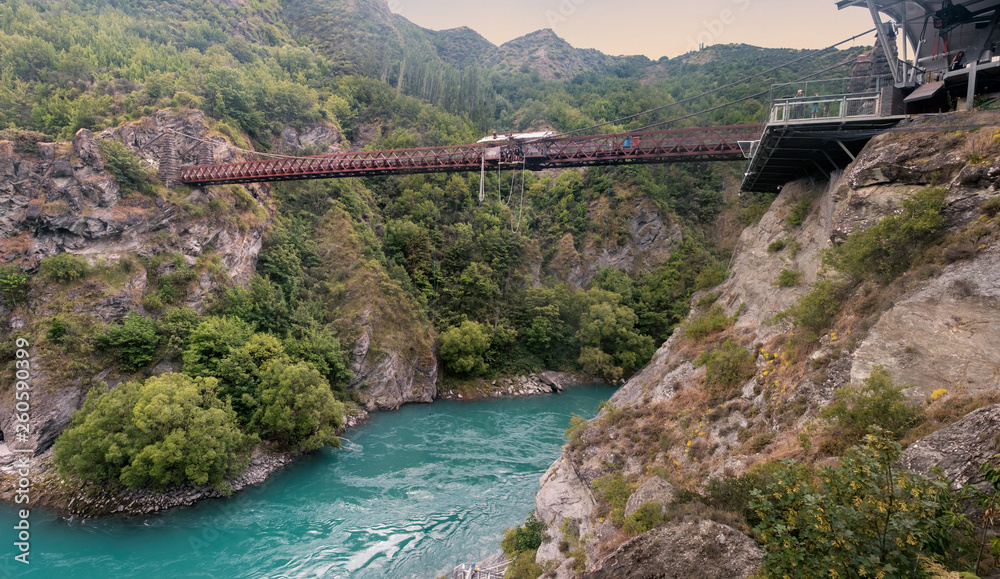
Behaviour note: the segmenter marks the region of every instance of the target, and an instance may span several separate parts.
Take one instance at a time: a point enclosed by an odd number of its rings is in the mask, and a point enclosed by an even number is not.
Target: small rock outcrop
[[[700,579],[745,579],[759,567],[764,554],[751,538],[731,527],[708,520],[687,520],[674,522],[636,537],[625,543],[611,555],[600,562],[595,569],[582,575],[583,579],[690,579],[696,577]]]
[[[929,476],[933,476],[933,469],[940,468],[943,473],[952,483],[952,487],[957,490],[969,484],[976,485],[984,482],[979,470],[985,462],[995,461],[995,455],[1000,453],[1000,405],[994,405],[974,411],[953,425],[930,435],[910,445],[903,454],[901,463],[905,468]]]
[[[619,224],[616,229],[623,227],[628,230],[628,243],[608,239],[606,249],[604,238],[589,237],[580,250],[576,251],[574,237],[568,233],[558,244],[557,250],[546,269],[547,274],[556,276],[578,289],[584,287],[592,281],[600,268],[610,267],[631,272],[648,271],[667,260],[673,248],[683,238],[679,224],[664,217],[650,200],[640,200],[635,203],[627,222]],[[604,221],[601,216],[607,209],[603,206],[591,208],[591,218],[598,222]]]
[[[629,498],[626,504],[624,515],[627,518],[634,514],[643,505],[649,503],[654,503],[660,505],[661,509],[665,509],[667,505],[673,501],[675,494],[675,490],[673,486],[658,476],[654,476],[645,481]]]

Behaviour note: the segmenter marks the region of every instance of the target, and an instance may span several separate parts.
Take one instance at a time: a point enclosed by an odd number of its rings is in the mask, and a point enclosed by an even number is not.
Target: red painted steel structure
[[[532,170],[599,165],[739,160],[745,158],[737,142],[759,140],[764,125],[734,125],[718,127],[675,129],[607,135],[577,136],[527,141],[510,140],[506,142],[379,151],[367,151],[328,155],[182,168],[181,181],[193,185],[206,185],[423,173],[468,172],[500,167],[523,168]]]

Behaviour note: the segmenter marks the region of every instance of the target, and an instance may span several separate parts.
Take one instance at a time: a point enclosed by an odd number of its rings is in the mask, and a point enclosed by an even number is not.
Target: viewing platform
[[[893,127],[903,119],[901,95],[889,84],[883,87],[878,81],[867,83],[876,85],[866,90],[850,90],[850,84],[858,79],[837,79],[833,81],[820,81],[828,86],[839,82],[842,89],[840,93],[773,99],[768,121],[759,140],[750,143],[750,162],[741,186],[742,191],[755,192],[777,192],[785,184],[796,179],[818,174],[828,177],[831,172],[842,169],[852,162],[871,138]]]

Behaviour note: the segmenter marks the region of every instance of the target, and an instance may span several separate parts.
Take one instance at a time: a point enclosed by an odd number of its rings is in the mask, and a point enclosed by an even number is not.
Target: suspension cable
[[[750,95],[693,113],[683,116],[650,124],[628,132],[638,132],[668,124],[692,118],[746,101],[755,99],[761,96],[768,94],[771,90],[767,90]],[[788,84],[793,84],[801,82],[844,66],[854,61],[854,59],[847,59],[835,65],[810,74],[789,82]]]
[[[582,132],[633,119],[640,116],[663,110],[702,98],[720,91],[740,85],[762,76],[816,56],[833,49],[841,45],[867,35],[878,30],[874,28],[824,48],[814,51],[780,65],[742,79],[678,101],[637,113],[575,130],[562,133],[550,138],[569,136]]]

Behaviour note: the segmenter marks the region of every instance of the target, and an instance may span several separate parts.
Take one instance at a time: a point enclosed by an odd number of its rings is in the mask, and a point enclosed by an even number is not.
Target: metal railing
[[[864,117],[881,117],[881,92],[847,94],[779,99],[774,100],[769,120],[770,123],[781,123],[812,122],[818,120],[829,120]]]
[[[512,562],[504,559],[500,563],[486,568],[473,568],[464,564],[454,569],[451,575],[451,579],[503,579],[507,569]]]

